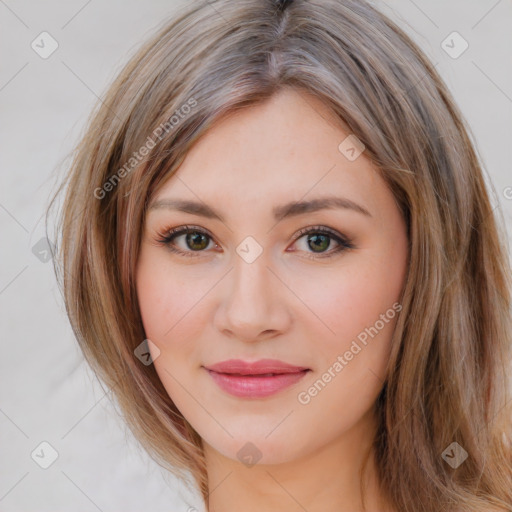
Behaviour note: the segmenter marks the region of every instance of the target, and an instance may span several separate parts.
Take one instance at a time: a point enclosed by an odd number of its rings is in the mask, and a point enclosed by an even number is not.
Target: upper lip
[[[263,359],[252,362],[248,362],[237,359],[232,359],[210,365],[204,367],[208,370],[214,371],[218,373],[249,375],[256,375],[273,373],[274,374],[297,373],[305,370],[309,370],[309,368],[290,364],[279,360],[271,359]]]

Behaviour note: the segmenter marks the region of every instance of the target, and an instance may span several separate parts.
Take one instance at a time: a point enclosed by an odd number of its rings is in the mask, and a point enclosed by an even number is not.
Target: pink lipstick
[[[244,398],[261,398],[273,395],[299,381],[310,369],[305,367],[292,365],[279,360],[265,359],[253,362],[248,362],[232,359],[204,367],[220,388],[231,395]]]

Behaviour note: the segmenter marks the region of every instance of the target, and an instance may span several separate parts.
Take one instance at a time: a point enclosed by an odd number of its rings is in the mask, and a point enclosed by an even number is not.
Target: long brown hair
[[[152,365],[143,365],[133,352],[146,339],[135,292],[134,274],[147,204],[164,181],[172,175],[196,141],[223,115],[267,99],[285,87],[315,95],[329,107],[344,128],[363,142],[366,156],[374,161],[393,194],[408,226],[410,262],[402,299],[403,310],[395,329],[388,373],[376,405],[379,421],[374,447],[380,480],[398,510],[415,512],[512,510],[512,476],[510,386],[511,338],[511,277],[504,232],[496,219],[468,127],[441,78],[416,44],[397,26],[370,4],[359,0],[296,0],[284,8],[272,0],[190,1],[130,59],[92,115],[86,133],[76,149],[69,173],[52,199],[47,215],[60,192],[67,189],[57,227],[55,267],[70,321],[87,361],[114,393],[129,426],[155,460],[184,479],[191,475],[208,502],[208,485],[201,439],[169,398]],[[458,467],[452,467],[443,454],[450,448],[468,456]]]

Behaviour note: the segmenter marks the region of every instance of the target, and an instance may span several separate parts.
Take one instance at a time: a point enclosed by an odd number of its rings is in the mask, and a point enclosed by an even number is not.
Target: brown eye
[[[205,249],[208,245],[209,241],[204,233],[196,232],[190,232],[185,235],[185,242],[188,247],[195,251]]]
[[[157,239],[158,242],[164,245],[174,252],[184,256],[199,256],[208,246],[210,241],[212,240],[209,234],[201,229],[189,226],[184,226],[168,230]],[[180,247],[176,245],[176,240],[183,235],[185,247]]]

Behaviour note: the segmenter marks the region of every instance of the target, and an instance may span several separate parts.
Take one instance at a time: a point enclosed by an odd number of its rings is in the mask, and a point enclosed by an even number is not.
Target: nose
[[[220,290],[222,295],[215,317],[215,327],[226,336],[245,342],[259,341],[274,337],[287,330],[292,319],[287,307],[286,286],[275,276],[276,270],[269,267],[269,262],[264,253],[254,261],[249,263],[237,255],[234,259],[234,267],[228,274]]]

